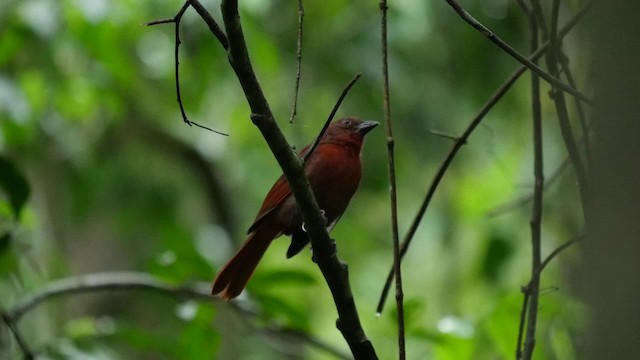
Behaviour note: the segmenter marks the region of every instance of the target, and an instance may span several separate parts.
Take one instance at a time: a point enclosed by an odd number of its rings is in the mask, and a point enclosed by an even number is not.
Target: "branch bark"
[[[379,4],[381,15],[381,39],[382,61],[382,75],[383,81],[382,85],[384,118],[386,126],[386,130],[387,156],[389,185],[390,211],[392,229],[393,259],[393,270],[395,277],[395,292],[397,316],[398,336],[398,359],[402,360],[406,359],[405,331],[404,308],[404,298],[402,282],[400,244],[398,226],[397,203],[397,191],[395,169],[395,160],[394,149],[395,143],[393,135],[390,98],[388,64],[387,14],[388,6],[386,0],[381,0]]]
[[[356,359],[377,359],[374,348],[366,336],[361,325],[349,283],[347,266],[337,256],[335,245],[330,238],[319,209],[303,170],[303,163],[288,143],[277,124],[256,76],[251,63],[239,16],[237,0],[223,0],[221,6],[228,44],[227,54],[231,65],[239,81],[251,110],[251,120],[259,129],[283,171],[290,185],[303,219],[314,250],[314,257],[331,291],[338,313],[337,327],[342,333]]]

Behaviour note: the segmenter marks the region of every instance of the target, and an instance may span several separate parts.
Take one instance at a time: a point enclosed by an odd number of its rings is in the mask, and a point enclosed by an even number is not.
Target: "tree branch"
[[[481,33],[491,41],[533,72],[557,88],[574,96],[578,99],[590,105],[593,105],[593,101],[579,91],[564,83],[562,81],[546,72],[533,62],[518,52],[501,39],[494,33],[474,18],[455,0],[445,0],[458,14],[462,19]]]
[[[583,207],[585,209],[587,201],[589,184],[588,168],[586,169],[582,160],[570,122],[566,101],[564,93],[560,91],[554,86],[550,92],[550,96],[555,104],[561,132],[570,160],[575,170],[578,187]],[[560,76],[559,64],[560,38],[558,37],[557,26],[559,15],[559,0],[554,0],[552,8],[551,29],[549,36],[550,49],[546,56],[547,67],[554,76]]]
[[[402,360],[406,359],[404,304],[404,297],[402,284],[402,280],[400,246],[398,226],[397,203],[397,191],[395,170],[394,141],[392,126],[391,108],[390,99],[388,65],[388,55],[387,14],[388,6],[386,0],[380,0],[379,6],[381,13],[381,38],[382,76],[383,80],[382,85],[384,118],[386,126],[386,135],[388,168],[390,211],[392,229],[393,259],[393,271],[395,275],[395,292],[397,315],[398,337],[398,359]]]
[[[329,115],[323,126],[321,130],[307,152],[303,158],[303,162],[306,162],[311,156],[317,147],[321,139],[334,117],[341,104],[348,93],[353,86],[361,77],[362,73],[356,73],[347,85],[346,85]]]
[[[223,0],[221,6],[228,42],[228,55],[229,61],[238,78],[252,112],[251,119],[261,132],[279,164],[291,188],[302,216],[314,250],[314,257],[332,293],[338,313],[337,327],[342,333],[356,359],[376,359],[375,350],[362,329],[348,279],[347,266],[338,259],[335,246],[329,236],[317,203],[304,173],[301,159],[293,151],[278,126],[253,70],[246,45],[238,11],[237,0]]]
[[[493,107],[507,92],[519,77],[526,71],[527,67],[523,65],[496,91],[470,123],[464,133],[459,137],[436,173],[431,183],[423,201],[406,234],[401,245],[400,253],[402,258],[406,253],[410,244],[439,185],[450,165],[460,149],[466,142],[468,138],[484,118],[484,117]],[[559,33],[559,37],[562,37],[569,33],[590,9],[592,2],[587,2],[562,29]],[[386,300],[393,278],[393,268],[389,272],[384,285],[376,311],[379,314],[383,311]],[[538,59],[547,51],[549,44],[545,43],[541,48],[529,57],[530,61]]]
[[[532,109],[534,169],[534,190],[532,211],[530,223],[531,231],[531,245],[532,249],[531,262],[531,271],[532,275],[528,290],[523,294],[526,298],[522,310],[527,315],[521,317],[518,340],[521,340],[525,317],[527,325],[524,342],[524,354],[521,350],[522,343],[518,342],[517,347],[517,358],[529,360],[532,356],[535,345],[535,336],[537,320],[539,297],[539,275],[537,271],[540,267],[541,257],[542,206],[544,185],[543,160],[543,140],[540,92],[540,81],[538,75],[532,72],[531,87],[531,97]],[[523,9],[529,20],[531,51],[535,52],[539,45],[538,24],[534,12],[527,9],[525,4],[521,2]]]

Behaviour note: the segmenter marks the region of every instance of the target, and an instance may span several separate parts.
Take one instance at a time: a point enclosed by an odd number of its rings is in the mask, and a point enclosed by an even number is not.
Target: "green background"
[[[193,9],[188,10],[182,22],[180,56],[182,95],[189,119],[230,135],[226,137],[183,124],[175,98],[173,25],[145,26],[146,21],[174,16],[182,2],[166,0],[11,0],[0,3],[0,149],[3,180],[10,173],[23,174],[31,194],[17,217],[12,207],[26,191],[13,181],[0,196],[0,258],[0,305],[6,309],[55,278],[91,273],[126,270],[148,272],[173,284],[211,280],[241,242],[266,192],[281,172],[258,130],[249,119],[249,108],[224,52]],[[513,201],[532,193],[533,173],[529,76],[525,74],[472,135],[443,180],[403,263],[408,359],[498,359],[514,357],[522,296],[519,288],[530,280],[530,201],[513,207]],[[285,261],[287,239],[274,241],[240,302],[259,315],[247,318],[220,302],[183,301],[144,292],[108,292],[64,296],[28,313],[19,324],[30,346],[48,359],[331,359],[336,357],[285,333],[291,330],[307,333],[347,354],[349,349],[335,327],[336,311],[329,292],[308,251]],[[452,141],[432,134],[431,130],[459,136],[492,92],[520,65],[467,25],[443,2],[402,0],[389,3],[389,49],[391,100],[395,134],[400,233],[405,233]],[[295,1],[240,0],[242,21],[255,70],[281,128],[293,146],[300,149],[315,137],[345,84],[357,71],[363,74],[338,113],[382,121],[380,19],[377,1],[306,1],[301,85],[297,121],[289,125],[295,75],[297,8]],[[382,126],[369,135],[363,153],[364,172],[360,188],[332,235],[336,240],[340,258],[349,263],[351,283],[363,325],[381,359],[394,358],[397,350],[393,294],[385,312],[377,318],[374,310],[392,259],[385,136]],[[573,275],[581,267],[576,249],[570,249],[553,262],[543,273],[536,359],[573,359],[586,322],[584,306],[575,294],[581,287]],[[544,255],[581,232],[582,218],[573,174],[569,168],[548,186],[544,194],[542,249]],[[490,0],[465,4],[472,14],[523,53],[528,53],[527,19],[513,1]],[[548,178],[566,157],[546,83],[543,87],[544,167]],[[587,80],[587,46],[574,34],[564,43],[581,85]],[[221,23],[218,1],[203,1],[214,17]],[[576,11],[576,2],[563,2],[563,20]],[[15,343],[7,354],[19,355]]]

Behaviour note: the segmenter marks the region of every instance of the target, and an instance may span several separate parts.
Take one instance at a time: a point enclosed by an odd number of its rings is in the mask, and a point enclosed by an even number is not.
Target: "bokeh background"
[[[31,194],[18,219],[13,216],[7,196],[0,197],[0,231],[9,234],[0,251],[0,305],[6,309],[54,279],[90,273],[130,270],[149,273],[174,284],[210,281],[243,240],[265,194],[281,172],[263,139],[249,119],[249,108],[224,52],[193,9],[188,10],[182,22],[180,55],[182,96],[190,119],[230,135],[226,137],[183,124],[175,98],[174,65],[174,29],[172,24],[146,27],[143,22],[173,16],[183,3],[175,0],[4,0],[0,5],[0,154],[24,173]],[[410,359],[501,359],[514,357],[522,297],[520,287],[530,280],[530,201],[517,201],[533,192],[533,171],[529,76],[525,74],[473,134],[446,175],[420,227],[403,264],[405,287],[408,355]],[[139,291],[70,295],[46,303],[26,315],[19,325],[31,347],[50,359],[334,359],[333,355],[286,333],[294,331],[308,334],[345,353],[349,350],[335,327],[335,306],[309,251],[285,261],[287,239],[275,240],[239,302],[258,315],[249,317],[220,302],[185,301]],[[400,230],[403,235],[416,212],[437,169],[453,142],[430,131],[460,135],[480,107],[519,65],[466,24],[443,2],[403,0],[392,2],[389,12],[390,74],[396,155]],[[297,119],[289,125],[294,90],[297,14],[296,1],[241,0],[242,19],[255,70],[281,128],[295,148],[301,148],[315,137],[345,84],[357,72],[364,73],[338,113],[382,121],[379,9],[377,1],[306,1],[301,84]],[[392,300],[380,317],[374,311],[392,259],[385,137],[381,127],[369,135],[363,154],[364,174],[360,189],[334,232],[340,257],[349,264],[351,283],[364,327],[382,360],[396,357],[396,326]],[[588,318],[573,274],[581,266],[577,249],[568,249],[543,272],[536,359],[574,359]],[[544,190],[543,255],[582,232],[582,215],[572,171],[566,168]],[[528,24],[515,1],[483,0],[464,4],[472,14],[521,52],[528,53]],[[551,176],[567,157],[550,100],[543,95],[545,173]],[[581,26],[564,43],[581,86],[588,85],[588,44],[580,40]],[[562,3],[562,19],[567,20],[580,4],[576,0]],[[202,1],[219,22],[219,1]],[[16,344],[2,353],[10,358],[20,356]]]

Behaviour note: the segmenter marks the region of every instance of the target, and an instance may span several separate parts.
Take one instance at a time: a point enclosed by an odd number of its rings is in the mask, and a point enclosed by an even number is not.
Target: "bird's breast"
[[[349,147],[332,144],[325,144],[318,147],[317,151],[313,155],[307,165],[305,170],[319,206],[324,211],[328,221],[331,223],[341,216],[358,187],[361,176],[361,163],[359,153],[359,149],[352,149]]]

